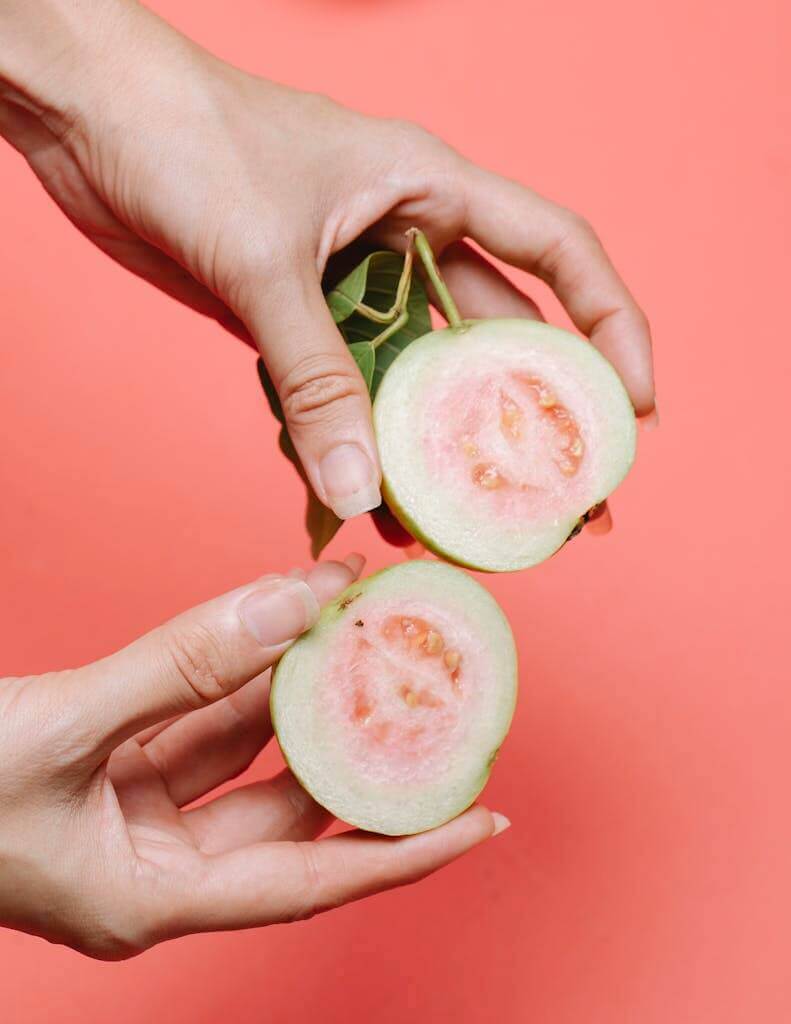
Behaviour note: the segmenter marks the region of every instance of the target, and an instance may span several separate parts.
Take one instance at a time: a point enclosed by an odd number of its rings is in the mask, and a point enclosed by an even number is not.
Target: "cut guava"
[[[374,422],[383,471],[383,495],[388,506],[404,527],[434,553],[464,566],[490,571],[512,571],[536,565],[557,550],[582,524],[587,514],[618,486],[634,461],[637,426],[631,402],[614,368],[589,342],[561,329],[531,320],[504,319],[466,322],[427,334],[407,347],[387,370],[374,402]]]
[[[349,588],[321,612],[320,621],[285,653],[274,672],[270,700],[273,725],[286,761],[305,789],[337,818],[366,830],[391,835],[419,833],[448,821],[468,807],[483,788],[512,718],[517,690],[516,652],[511,629],[496,600],[479,584],[457,568],[439,562],[415,561],[388,568]]]

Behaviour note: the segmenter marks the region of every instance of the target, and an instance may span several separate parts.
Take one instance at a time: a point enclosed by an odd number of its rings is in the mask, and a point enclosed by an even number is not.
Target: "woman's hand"
[[[286,770],[269,781],[245,785],[191,809],[186,806],[246,768],[273,734],[268,712],[269,666],[317,618],[319,606],[353,582],[362,566],[360,555],[341,563],[321,563],[306,575],[268,576],[188,612],[108,658],[82,669],[0,681],[0,924],[27,931],[101,959],[127,958],[161,941],[190,932],[239,928],[296,920],[429,874],[505,826],[506,820],[478,806],[440,829],[399,840],[353,832],[313,842],[331,820]]]
[[[119,263],[258,346],[279,392],[292,437],[315,492],[343,519],[378,506],[380,474],[366,388],[326,308],[319,283],[329,257],[359,238],[394,249],[404,248],[404,230],[414,224],[428,233],[465,317],[538,316],[538,308],[461,240],[470,236],[498,257],[549,281],[578,327],[617,367],[641,416],[655,407],[648,323],[584,220],[517,184],[480,169],[416,125],[363,117],[319,96],[303,94],[246,74],[216,59],[131,0],[0,0],[0,130],[25,156],[47,190],[82,231]]]

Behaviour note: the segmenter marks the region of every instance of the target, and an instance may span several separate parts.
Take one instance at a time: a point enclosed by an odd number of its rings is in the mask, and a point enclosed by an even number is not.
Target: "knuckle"
[[[283,412],[290,425],[299,428],[310,427],[324,420],[333,413],[338,413],[351,402],[357,402],[362,396],[362,379],[348,360],[328,354],[318,354],[300,359],[281,381],[279,391]]]
[[[111,910],[106,907],[98,905],[87,909],[86,919],[82,924],[77,935],[73,936],[68,944],[78,952],[92,959],[108,962],[116,962],[130,959],[142,953],[152,945],[145,930],[132,914],[126,914],[121,910]]]
[[[537,272],[539,277],[551,283],[562,276],[578,273],[581,262],[587,252],[594,246],[599,246],[598,239],[592,227],[585,218],[571,210],[560,207],[557,212],[556,230],[539,258]]]
[[[647,315],[641,307],[636,306],[634,311],[635,329],[646,338],[650,341],[652,336],[651,324]]]
[[[109,935],[92,935],[79,938],[69,944],[76,952],[95,960],[107,962],[117,962],[133,958],[143,952],[147,947],[133,945]]]
[[[394,137],[404,144],[418,146],[430,143],[435,137],[427,130],[415,122],[404,118],[392,118],[387,121],[388,126]]]
[[[207,265],[201,271],[201,275],[224,300],[237,316],[244,318],[250,316],[260,307],[262,294],[280,287],[283,281],[287,280],[293,267],[299,265],[301,232],[295,226],[298,222],[295,212],[282,210],[277,213],[256,210],[254,218],[246,208],[228,212],[214,247],[208,247]]]
[[[599,244],[599,240],[595,230],[590,222],[583,215],[571,210],[565,210],[563,219],[565,223],[565,236],[568,244],[584,244],[586,247]]]
[[[390,146],[403,158],[424,163],[434,162],[453,153],[452,149],[441,139],[430,131],[417,123],[404,119],[390,119],[387,123]]]
[[[165,655],[174,674],[183,683],[185,700],[189,707],[200,707],[218,700],[226,695],[226,686],[222,669],[223,659],[221,646],[210,630],[199,625],[195,625],[177,630],[168,635],[165,646]]]
[[[241,256],[240,264],[243,269],[241,280],[245,286],[260,289],[262,282],[269,284],[279,281],[288,269],[295,261],[290,244],[279,244],[279,238],[287,236],[280,222],[273,222],[268,225],[264,224],[252,235],[248,231]]]
[[[320,857],[315,844],[307,842],[294,844],[301,855],[303,866],[303,881],[299,893],[295,894],[294,909],[288,920],[292,923],[308,920],[330,907],[322,900],[325,879]]]
[[[313,115],[318,122],[336,118],[342,110],[338,103],[323,93],[307,90],[290,98],[305,114]]]

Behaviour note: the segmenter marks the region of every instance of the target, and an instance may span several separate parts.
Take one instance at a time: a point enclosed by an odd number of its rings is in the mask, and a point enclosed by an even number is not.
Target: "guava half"
[[[613,366],[588,342],[556,327],[530,320],[504,319],[468,322],[433,332],[413,342],[397,357],[385,375],[374,402],[374,422],[382,465],[384,500],[402,525],[433,552],[461,565],[489,571],[510,571],[536,565],[557,550],[582,524],[587,513],[609,495],[624,478],[635,458],[636,424],[632,404]]]
[[[516,652],[510,627],[498,604],[482,586],[457,568],[437,562],[415,561],[384,570],[354,585],[324,609],[317,624],[285,653],[274,672],[270,699],[273,725],[286,761],[305,789],[337,818],[369,831],[394,835],[418,833],[448,821],[469,806],[482,789],[513,716],[517,685]]]

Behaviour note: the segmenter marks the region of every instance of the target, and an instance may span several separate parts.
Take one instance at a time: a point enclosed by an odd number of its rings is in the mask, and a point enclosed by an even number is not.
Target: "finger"
[[[613,528],[613,524],[612,515],[607,502],[603,502],[590,513],[586,523],[586,529],[591,533],[597,535],[603,535],[609,533]]]
[[[307,582],[287,577],[269,576],[195,608],[129,645],[125,649],[68,677],[60,691],[64,700],[73,701],[85,709],[74,740],[77,757],[82,744],[100,757],[107,756],[121,741],[166,718],[205,707],[231,694],[269,667],[283,652],[290,642],[317,621],[320,603]]]
[[[272,735],[268,701],[270,677],[266,671],[224,699],[185,716],[145,745],[145,751],[163,779],[173,802],[182,807],[246,770]],[[362,555],[350,555],[347,562],[328,562],[317,565],[306,576],[307,584],[320,605],[330,600],[352,583],[364,565]]]
[[[306,474],[317,497],[344,520],[375,508],[380,502],[380,470],[371,419],[371,405],[367,388],[348,348],[334,324],[317,279],[294,272],[276,290],[270,287],[249,313],[248,322],[279,396],[288,428]]]
[[[464,242],[450,244],[442,253],[439,263],[443,277],[451,292],[456,298],[460,314],[466,319],[483,319],[501,317],[525,318],[543,320],[537,304],[517,288],[486,259]]]
[[[646,432],[651,432],[658,429],[660,420],[658,410],[655,402],[653,409],[639,420],[639,426]]]
[[[343,561],[351,571],[355,579],[359,577],[365,567],[367,561],[364,555],[358,552],[353,552],[346,556]]]
[[[351,570],[355,578],[359,576],[366,563],[365,556],[359,553],[352,553],[343,560],[345,565]],[[307,579],[308,572],[301,568],[297,568],[290,571],[287,575],[304,580]]]
[[[347,587],[357,578],[364,567],[366,561],[362,555],[354,553],[343,562],[328,561],[317,564],[308,573],[306,578],[307,582],[316,596],[320,604],[325,604]]]
[[[174,837],[178,836],[187,844],[193,844],[193,838],[180,812],[169,796],[165,782],[134,737],[114,750],[108,761],[107,774],[112,783],[116,798],[131,838],[150,836],[154,833]]]
[[[332,908],[395,887],[412,883],[444,866],[508,825],[507,820],[477,806],[444,826],[422,834],[395,839],[356,832],[328,838],[315,843],[261,843],[208,859],[198,884],[192,884],[172,913],[171,925],[177,933],[258,926],[273,923],[303,919]]]
[[[401,549],[401,555],[404,560],[420,560],[428,557],[426,547],[419,541],[413,541],[413,543]]]
[[[210,854],[219,854],[256,843],[282,840],[303,841],[315,838],[331,823],[332,815],[314,801],[287,768],[273,779],[240,787],[184,814],[184,821],[202,852]]]
[[[415,542],[413,538],[392,514],[387,506],[383,504],[376,509],[372,515],[374,524],[381,537],[388,543],[396,547],[403,548],[409,547]]]
[[[181,714],[159,722],[152,726],[143,730],[134,737],[139,746],[144,746],[183,717]]]
[[[550,284],[576,325],[612,363],[622,378],[638,415],[648,414],[655,404],[650,332],[645,316],[627,289],[589,225],[571,212],[512,182],[466,163],[463,179],[467,211],[467,232],[497,258],[532,272]]]
[[[273,735],[269,707],[270,672],[266,671],[227,697],[210,706],[184,716],[170,728],[158,735],[144,746],[144,752],[159,773],[173,803],[181,808],[247,769]]]

